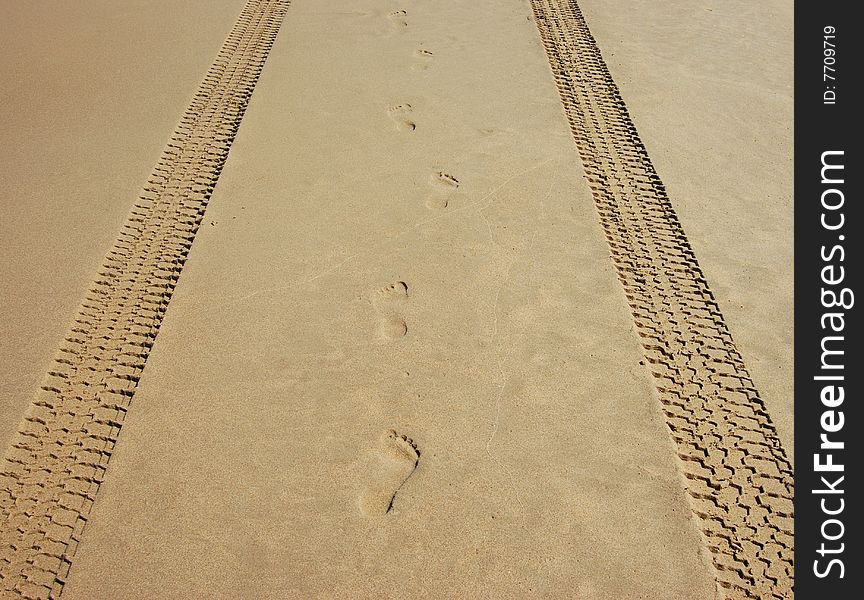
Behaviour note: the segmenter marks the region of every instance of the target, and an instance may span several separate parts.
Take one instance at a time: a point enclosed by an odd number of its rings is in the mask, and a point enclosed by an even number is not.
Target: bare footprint
[[[434,54],[430,51],[421,48],[414,51],[414,56],[421,61],[416,63],[412,67],[413,70],[427,70],[434,56]]]
[[[410,104],[404,103],[389,107],[388,111],[390,116],[396,123],[399,130],[408,131],[414,131],[416,128],[416,123],[410,118],[413,108]]]
[[[435,194],[427,198],[425,204],[427,208],[432,209],[436,209],[438,210],[447,208],[449,204],[449,200],[447,196],[444,196],[439,194]]]
[[[407,12],[404,10],[396,10],[398,11],[391,12],[388,17],[394,27],[400,28],[404,28],[408,26],[407,20],[404,18],[407,16]]]
[[[459,180],[455,177],[443,171],[437,171],[431,175],[430,180],[433,185],[447,189],[455,189],[459,187]]]
[[[373,517],[386,515],[391,512],[398,492],[417,467],[420,455],[416,446],[411,439],[392,430],[388,430],[379,438],[378,446],[370,455],[370,465],[366,487],[362,490],[358,500],[359,507],[362,514]]]
[[[406,283],[402,281],[397,281],[377,291],[373,300],[373,304],[379,309],[399,309],[407,302],[408,296],[408,287]]]
[[[459,180],[455,177],[443,171],[436,171],[430,177],[430,183],[435,190],[432,195],[427,198],[426,203],[427,208],[434,209],[443,209],[448,207],[450,195],[459,187]]]
[[[381,337],[385,339],[397,339],[407,335],[407,325],[404,319],[398,315],[389,315],[381,320],[379,324],[379,332]]]
[[[378,329],[380,336],[384,339],[395,339],[403,337],[407,334],[407,325],[401,313],[408,300],[408,285],[402,281],[398,281],[376,291],[372,299],[372,304],[381,316]]]

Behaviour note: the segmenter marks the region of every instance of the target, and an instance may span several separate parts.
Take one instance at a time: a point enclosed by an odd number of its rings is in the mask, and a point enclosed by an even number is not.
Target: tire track
[[[7,451],[0,476],[0,594],[4,597],[47,598],[59,596],[143,369],[207,205],[254,88],[287,9],[288,0],[249,0],[246,4],[172,136],[84,300],[51,367]]]
[[[718,589],[725,598],[792,598],[793,589],[793,473],[769,416],[748,373],[666,193],[575,0],[532,0],[535,18],[585,170],[615,266],[633,315],[671,435],[676,444],[679,464],[693,512],[714,565]]]

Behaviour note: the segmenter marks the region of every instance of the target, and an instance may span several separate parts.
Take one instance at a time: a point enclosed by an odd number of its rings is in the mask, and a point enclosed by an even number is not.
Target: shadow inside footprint
[[[405,18],[407,15],[407,11],[403,10],[398,10],[390,13],[388,17],[390,20],[394,27],[401,28],[407,27],[408,23]]]
[[[378,446],[370,455],[370,467],[366,486],[362,491],[358,500],[361,513],[367,516],[384,516],[391,512],[398,492],[417,467],[419,461],[420,453],[411,439],[392,430],[388,430],[379,439]]]
[[[415,58],[421,59],[422,62],[415,63],[412,67],[413,70],[419,71],[428,69],[434,55],[432,52],[421,48],[414,51]]]
[[[438,194],[431,196],[427,198],[425,204],[427,208],[432,209],[443,209],[448,207],[449,203],[448,197]]]
[[[403,337],[408,333],[407,325],[404,319],[398,315],[391,315],[380,320],[379,329],[380,335],[385,339],[395,339]]]
[[[402,281],[398,281],[378,290],[373,301],[377,308],[388,307],[392,308],[402,306],[407,301],[408,295],[408,287],[406,283]]]
[[[407,334],[407,324],[401,313],[408,301],[408,285],[403,281],[396,281],[376,291],[372,297],[372,304],[381,317],[379,323],[379,333],[382,338],[391,340],[403,337]]]
[[[415,122],[410,117],[410,115],[413,110],[412,106],[408,103],[391,106],[388,110],[391,119],[393,119],[397,126],[397,129],[405,131],[414,131],[417,127]]]
[[[454,189],[459,187],[459,180],[455,177],[443,171],[437,171],[431,175],[431,181],[434,185],[448,189]]]
[[[447,207],[449,203],[449,197],[459,186],[459,180],[454,176],[443,171],[436,171],[430,177],[430,183],[436,191],[433,195],[427,198],[426,203],[427,208],[434,209],[442,209]]]

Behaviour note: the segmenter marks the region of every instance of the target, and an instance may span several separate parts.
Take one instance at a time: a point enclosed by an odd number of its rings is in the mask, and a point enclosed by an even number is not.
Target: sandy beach
[[[791,598],[792,322],[792,4],[632,3],[614,7],[592,0],[432,0],[137,2],[85,1],[68,6],[42,2],[1,6],[3,91],[0,259],[2,328],[0,348],[0,436],[7,451],[0,483],[0,594],[11,597],[194,598]]]

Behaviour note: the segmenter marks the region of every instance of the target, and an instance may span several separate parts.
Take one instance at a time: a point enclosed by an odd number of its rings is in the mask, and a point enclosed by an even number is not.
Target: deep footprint
[[[370,517],[384,516],[391,512],[398,492],[417,467],[419,461],[420,453],[411,439],[392,430],[388,430],[379,439],[378,448],[371,453],[370,468],[367,487],[362,491],[358,500],[361,513]]]

